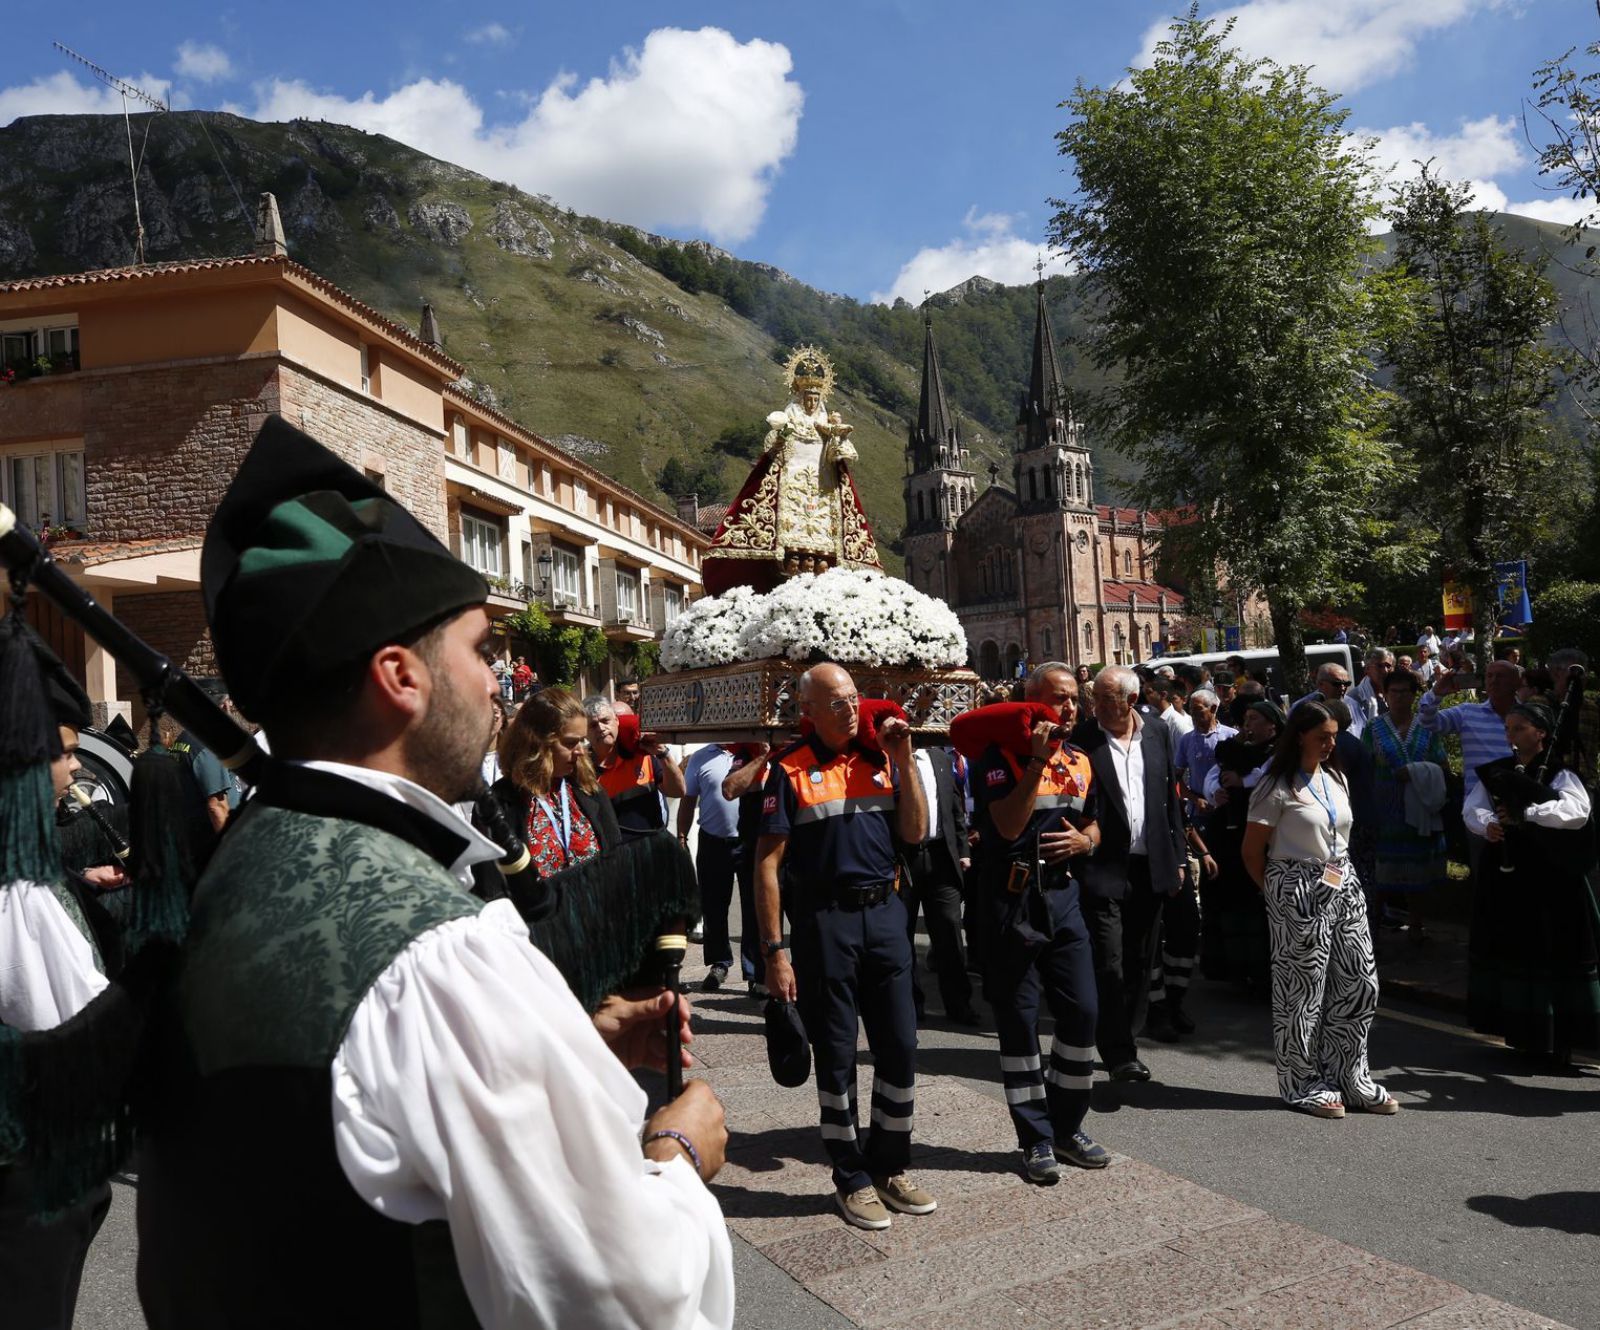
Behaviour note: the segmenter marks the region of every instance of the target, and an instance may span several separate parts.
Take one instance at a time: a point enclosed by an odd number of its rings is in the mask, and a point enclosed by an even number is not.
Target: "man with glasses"
[[[827,663],[802,674],[799,687],[800,708],[815,732],[777,754],[765,787],[757,849],[757,906],[769,990],[776,998],[797,1002],[813,1048],[823,1141],[832,1162],[837,1206],[850,1225],[877,1231],[890,1227],[889,1210],[920,1216],[936,1209],[935,1199],[908,1177],[917,1038],[906,909],[898,893],[895,841],[918,846],[926,839],[927,809],[922,783],[916,776],[909,723],[895,716],[879,722],[876,746],[859,738],[859,695],[848,671]],[[856,1063],[858,1025],[864,1025],[874,1062],[871,1124],[864,1141],[858,1134]],[[788,899],[780,900],[780,869],[788,857]],[[791,921],[793,963],[783,939],[782,916]]]
[[[1314,690],[1293,702],[1290,711],[1308,701],[1325,701],[1343,700],[1346,693],[1351,687],[1351,680],[1345,667],[1334,662],[1322,664],[1317,673]]]
[[[1350,735],[1358,739],[1366,727],[1388,710],[1384,695],[1388,679],[1395,669],[1395,654],[1386,648],[1378,647],[1368,652],[1365,658],[1364,678],[1351,690],[1346,701],[1351,714]]]

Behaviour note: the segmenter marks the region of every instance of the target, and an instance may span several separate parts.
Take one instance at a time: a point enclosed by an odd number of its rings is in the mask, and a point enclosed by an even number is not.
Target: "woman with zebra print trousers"
[[[1348,787],[1335,753],[1338,725],[1322,703],[1306,700],[1291,712],[1266,772],[1252,792],[1242,856],[1246,869],[1264,892],[1271,941],[1274,1054],[1280,1095],[1290,1106],[1318,1117],[1343,1118],[1347,1108],[1385,1114],[1398,1112],[1398,1102],[1372,1080],[1368,1064],[1368,1038],[1378,999],[1378,983],[1364,897],[1349,857],[1352,816]]]

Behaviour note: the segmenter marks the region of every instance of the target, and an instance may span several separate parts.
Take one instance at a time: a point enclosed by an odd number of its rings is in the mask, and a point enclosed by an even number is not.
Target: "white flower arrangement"
[[[719,596],[701,598],[686,607],[664,633],[660,653],[660,661],[664,670],[671,671],[731,663],[748,658],[739,654],[741,635],[747,623],[759,614],[762,597],[749,586],[736,586]]]
[[[966,637],[956,616],[944,601],[930,597],[901,580],[858,570],[836,569],[823,574],[795,576],[764,597],[743,586],[696,602],[666,631],[661,650],[662,666],[669,671],[780,657],[801,663],[829,659],[851,664],[890,668],[931,669],[960,667],[967,657]]]

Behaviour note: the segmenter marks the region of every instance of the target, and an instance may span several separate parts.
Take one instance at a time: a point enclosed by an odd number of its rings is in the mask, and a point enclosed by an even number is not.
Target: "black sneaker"
[[[1024,1165],[1025,1175],[1030,1182],[1045,1186],[1054,1185],[1060,1181],[1063,1172],[1049,1142],[1038,1142],[1024,1152]]]
[[[1056,1145],[1053,1151],[1055,1159],[1086,1169],[1104,1169],[1110,1162],[1109,1153],[1080,1130],[1065,1143]]]
[[[702,992],[717,992],[726,980],[729,972],[729,966],[726,962],[712,965],[702,983]]]

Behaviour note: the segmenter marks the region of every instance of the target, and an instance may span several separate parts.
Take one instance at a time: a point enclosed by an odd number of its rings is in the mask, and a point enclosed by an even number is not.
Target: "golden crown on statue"
[[[830,359],[817,347],[807,344],[796,348],[785,363],[784,370],[786,379],[793,391],[800,392],[810,389],[818,390],[825,399],[831,392],[834,382],[834,368]]]

